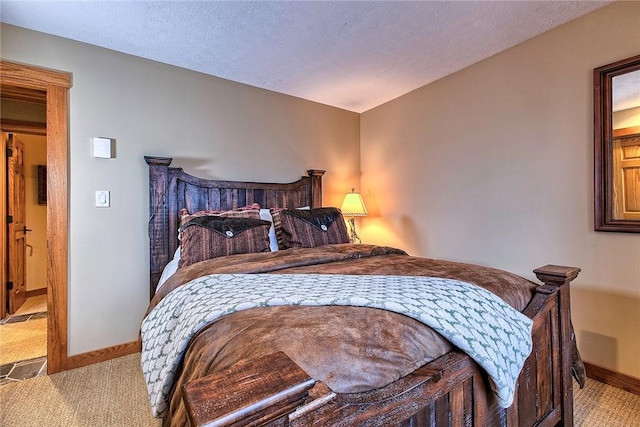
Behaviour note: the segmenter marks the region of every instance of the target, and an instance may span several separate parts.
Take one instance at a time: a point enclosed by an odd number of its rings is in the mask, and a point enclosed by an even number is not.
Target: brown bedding
[[[334,306],[322,307],[297,307],[266,307],[237,312],[219,319],[201,330],[192,340],[185,357],[182,371],[174,387],[169,414],[164,419],[164,425],[189,425],[179,389],[189,381],[229,367],[240,361],[282,351],[315,379],[322,381],[338,393],[351,393],[382,387],[451,350],[451,344],[430,328],[406,316],[373,308]],[[294,274],[307,273],[379,275],[416,275],[456,279],[478,285],[498,295],[511,306],[522,312],[531,298],[536,285],[528,280],[504,271],[478,266],[409,256],[399,249],[367,245],[338,244],[314,248],[290,249],[271,253],[241,254],[203,261],[180,269],[160,288],[150,304],[149,311],[170,291],[195,278],[214,273],[271,273]]]

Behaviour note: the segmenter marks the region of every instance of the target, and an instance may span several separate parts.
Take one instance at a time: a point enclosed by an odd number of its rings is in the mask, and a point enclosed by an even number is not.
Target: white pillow
[[[180,247],[179,245],[176,251],[175,251],[173,259],[165,266],[162,273],[156,288],[156,292],[168,278],[176,272],[178,268],[178,264],[180,259]]]
[[[259,213],[260,219],[265,220],[271,222],[271,225],[268,233],[270,242],[270,250],[273,252],[278,251],[278,244],[274,226],[272,216],[269,209],[260,209]]]

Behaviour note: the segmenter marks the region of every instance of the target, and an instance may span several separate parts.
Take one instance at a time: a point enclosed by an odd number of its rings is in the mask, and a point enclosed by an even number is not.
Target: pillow
[[[345,222],[340,210],[336,208],[320,208],[311,210],[288,209],[272,209],[272,215],[279,248],[282,249],[300,247],[313,247],[331,244],[348,243],[349,238]]]
[[[271,213],[272,209],[260,209],[259,214],[261,220],[266,220],[272,223],[272,224],[269,230],[270,248],[272,252],[278,251],[279,249],[275,228],[273,224],[273,218]],[[308,206],[302,207],[296,209],[304,210],[308,210],[310,209],[309,205]],[[272,211],[280,211],[286,208],[276,208]]]
[[[270,209],[260,209],[259,213],[260,219],[268,221],[271,223],[269,230],[270,250],[273,252],[278,251],[278,243],[275,231],[275,228],[273,224],[273,220]]]
[[[196,217],[203,216],[208,216],[212,215],[230,217],[252,218],[259,219],[259,214],[260,208],[259,204],[256,203],[246,206],[224,211],[220,210],[204,210],[195,212],[190,214],[185,208],[180,211],[180,221],[181,225]]]
[[[156,288],[156,292],[168,278],[172,275],[177,271],[180,258],[180,252],[181,248],[178,246],[171,261],[165,266],[163,270],[160,278]]]
[[[259,219],[230,217],[211,215],[193,217],[181,227],[181,254],[179,264],[180,268],[204,260],[228,255],[245,253],[266,252],[270,250],[268,233],[271,223]]]

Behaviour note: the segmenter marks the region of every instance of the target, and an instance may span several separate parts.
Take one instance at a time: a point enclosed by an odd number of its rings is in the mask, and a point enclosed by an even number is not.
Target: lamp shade
[[[343,216],[351,217],[358,216],[367,216],[367,211],[365,205],[360,194],[354,191],[356,190],[354,189],[349,193],[347,193],[342,204],[341,209]]]

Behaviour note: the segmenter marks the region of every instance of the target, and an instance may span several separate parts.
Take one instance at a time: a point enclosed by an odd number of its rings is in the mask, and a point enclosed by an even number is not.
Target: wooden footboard
[[[523,313],[533,319],[533,351],[525,363],[520,375],[513,405],[506,409],[500,408],[487,386],[486,375],[470,357],[458,351],[448,353],[387,386],[369,392],[346,394],[334,393],[320,381],[312,385],[307,375],[291,360],[278,354],[194,381],[184,386],[183,393],[192,425],[221,426],[260,425],[277,426],[471,426],[534,426],[573,425],[573,415],[571,374],[572,352],[570,313],[569,284],[578,274],[581,269],[549,265],[535,270],[535,274],[543,283]],[[234,404],[212,405],[214,401],[228,401],[228,396],[234,396]],[[273,375],[275,371],[287,373],[282,375]],[[223,383],[224,387],[211,386]]]

